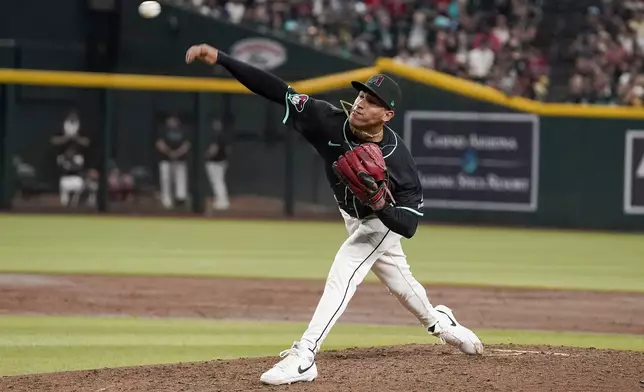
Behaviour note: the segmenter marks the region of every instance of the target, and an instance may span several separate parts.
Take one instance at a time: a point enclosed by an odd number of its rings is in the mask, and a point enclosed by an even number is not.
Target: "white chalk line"
[[[569,357],[571,356],[571,354],[556,352],[533,351],[529,350],[520,350],[498,349],[490,350],[496,353],[488,354],[488,356],[517,356],[529,354],[546,355]]]

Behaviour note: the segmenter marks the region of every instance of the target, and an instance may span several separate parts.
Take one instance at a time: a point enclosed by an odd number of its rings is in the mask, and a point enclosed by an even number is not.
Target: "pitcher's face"
[[[381,101],[375,96],[367,92],[360,91],[353,104],[349,119],[352,126],[359,129],[368,129],[385,123],[393,118],[394,112],[385,107]]]

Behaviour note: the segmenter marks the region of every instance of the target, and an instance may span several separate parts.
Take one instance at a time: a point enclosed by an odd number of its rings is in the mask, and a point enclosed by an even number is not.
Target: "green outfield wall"
[[[425,221],[625,230],[644,230],[644,115],[606,115],[610,108],[572,108],[512,100],[472,84],[435,82],[442,77],[428,71],[411,71],[385,66],[378,68],[399,80],[403,95],[402,104],[390,125],[408,144],[419,168],[424,189]],[[5,80],[2,84],[0,126],[3,207],[9,209],[12,192],[12,157],[18,154],[47,173],[53,166],[48,139],[57,131],[70,107],[81,108],[82,130],[96,142],[91,162],[104,169],[106,153],[125,168],[140,165],[156,170],[153,144],[157,128],[166,113],[179,112],[196,132],[214,116],[223,118],[235,144],[264,161],[258,162],[236,155],[231,162],[230,188],[235,193],[262,194],[333,206],[333,199],[323,180],[322,168],[313,151],[297,136],[292,144],[287,140],[288,131],[281,123],[283,108],[253,95],[228,92],[141,91],[121,89],[110,94],[107,106],[103,88],[78,88],[13,84]],[[36,36],[16,20],[29,17],[29,0],[14,7],[1,38],[11,41],[0,49],[0,66],[7,68],[52,69],[229,78],[229,74],[204,66],[185,66],[183,59],[187,46],[206,41],[290,81],[295,81],[359,68],[366,65],[348,57],[319,52],[305,45],[246,26],[231,25],[190,11],[167,7],[158,19],[142,20],[136,13],[136,3],[122,1],[114,11],[87,11],[85,1],[68,9],[58,25],[50,20]],[[275,162],[296,162],[297,169],[266,171],[254,182],[244,181],[260,166],[265,167]],[[312,94],[339,105],[339,100],[352,100],[355,93],[348,88]],[[196,189],[207,190],[205,177],[195,170]],[[194,138],[198,150],[207,134]],[[108,48],[107,52],[96,50],[96,46]],[[99,61],[108,54],[111,61]],[[58,13],[54,6],[48,16]],[[108,140],[109,149],[100,144]]]

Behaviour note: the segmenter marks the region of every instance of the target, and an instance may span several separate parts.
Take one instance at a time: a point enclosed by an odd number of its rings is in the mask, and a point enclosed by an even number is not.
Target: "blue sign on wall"
[[[456,112],[408,111],[405,115],[405,140],[417,164],[424,191],[424,207],[437,208],[534,212],[537,208],[539,151],[539,120],[537,116],[523,114]]]

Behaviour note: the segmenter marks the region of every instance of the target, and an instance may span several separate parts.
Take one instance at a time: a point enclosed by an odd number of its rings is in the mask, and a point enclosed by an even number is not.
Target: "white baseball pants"
[[[59,182],[59,190],[60,200],[62,205],[67,206],[71,204],[76,205],[78,204],[78,200],[80,196],[84,189],[84,181],[82,177],[78,175],[65,175],[60,177]]]
[[[206,162],[206,169],[211,186],[213,191],[214,199],[213,207],[216,209],[227,209],[229,206],[228,192],[225,180],[225,175],[227,167],[227,162],[224,161],[220,162]]]
[[[161,200],[164,207],[168,208],[172,207],[173,203],[172,201],[171,184],[174,183],[176,200],[185,201],[187,197],[187,165],[185,161],[161,161],[159,164],[160,180],[161,196]]]
[[[328,275],[322,296],[307,329],[301,338],[314,352],[318,352],[324,340],[336,322],[343,313],[359,285],[364,280],[370,269],[389,290],[419,321],[425,329],[435,324],[438,320],[424,288],[412,275],[401,245],[402,236],[389,230],[377,217],[362,219],[354,218],[341,210],[349,236],[337,253]]]

